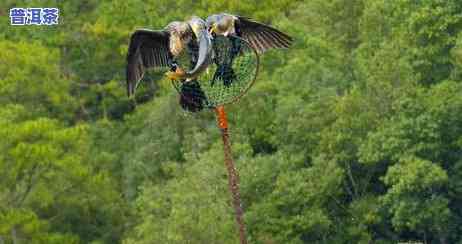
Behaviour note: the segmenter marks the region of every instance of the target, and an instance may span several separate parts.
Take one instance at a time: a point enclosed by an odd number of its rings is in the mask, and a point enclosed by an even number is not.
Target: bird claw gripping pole
[[[226,166],[228,173],[228,181],[230,190],[232,194],[232,201],[235,211],[235,216],[236,220],[239,230],[240,244],[247,244],[246,233],[245,225],[243,217],[244,212],[243,212],[240,195],[239,186],[239,176],[234,163],[232,156],[231,148],[229,138],[228,126],[227,121],[226,114],[223,106],[216,106],[215,110],[217,117],[218,125],[221,131],[224,149],[224,157]]]

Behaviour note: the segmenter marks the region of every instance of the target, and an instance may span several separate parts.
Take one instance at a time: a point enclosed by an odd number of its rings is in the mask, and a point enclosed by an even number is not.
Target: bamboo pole
[[[221,131],[224,149],[224,157],[225,163],[228,173],[228,181],[230,190],[232,194],[232,201],[235,211],[235,215],[237,226],[238,224],[240,243],[243,244],[247,244],[246,233],[245,225],[243,217],[244,213],[242,208],[239,187],[239,176],[234,163],[232,156],[231,148],[229,138],[228,126],[227,121],[226,114],[223,106],[219,106],[215,108],[216,116],[217,114],[218,125]]]

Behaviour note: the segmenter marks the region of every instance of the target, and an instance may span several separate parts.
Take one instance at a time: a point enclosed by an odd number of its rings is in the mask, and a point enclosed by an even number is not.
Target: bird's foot
[[[184,79],[185,74],[184,70],[179,67],[178,66],[174,72],[170,71],[166,72],[165,74],[169,79],[174,80],[180,80]]]

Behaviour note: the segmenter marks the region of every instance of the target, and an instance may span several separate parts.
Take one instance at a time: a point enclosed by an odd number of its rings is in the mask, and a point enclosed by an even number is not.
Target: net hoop
[[[253,74],[251,74],[251,78],[246,80],[244,85],[240,88],[240,91],[226,99],[214,99],[218,97],[216,97],[211,101],[208,100],[202,105],[206,108],[213,109],[219,106],[230,104],[236,102],[243,97],[254,84],[258,75],[260,62],[258,53],[251,45],[249,42],[239,37],[232,37],[239,41],[239,45],[244,45],[245,50],[241,50],[236,58],[237,59],[245,55],[251,55],[253,64]],[[189,83],[187,82],[183,83],[177,80],[171,80],[173,86],[183,99],[187,100],[191,98],[184,95],[181,89],[183,84]],[[200,85],[207,84],[207,85],[212,83],[212,80],[208,79],[202,74],[197,79]],[[227,43],[230,42],[228,38],[223,36],[218,36],[212,41],[212,45],[215,45],[216,40],[225,39]],[[208,68],[213,67],[216,72],[217,65],[211,61]],[[213,98],[213,96],[210,96],[209,92],[206,88],[204,91],[207,98]],[[221,90],[225,93],[227,88],[220,84],[218,85],[222,87]],[[180,62],[180,66],[185,66],[185,65]],[[250,54],[246,54],[246,52],[250,52]]]

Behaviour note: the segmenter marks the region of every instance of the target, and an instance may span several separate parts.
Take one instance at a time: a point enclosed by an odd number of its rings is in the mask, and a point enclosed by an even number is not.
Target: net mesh
[[[246,41],[237,37],[231,37],[217,36],[212,40],[213,52],[212,59],[207,69],[195,79],[187,82],[183,81],[172,81],[174,86],[180,94],[180,103],[184,109],[195,112],[205,107],[212,108],[221,105],[228,104],[234,102],[244,95],[253,84],[257,75],[259,62],[257,54]],[[176,60],[178,65],[186,70],[191,70],[194,65],[197,58],[197,47],[189,46]]]

